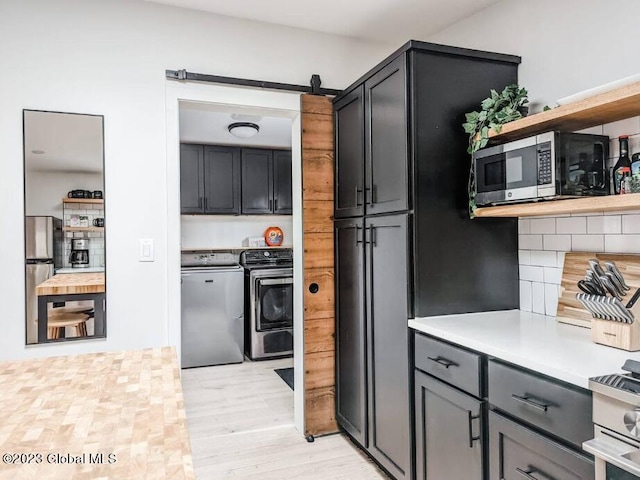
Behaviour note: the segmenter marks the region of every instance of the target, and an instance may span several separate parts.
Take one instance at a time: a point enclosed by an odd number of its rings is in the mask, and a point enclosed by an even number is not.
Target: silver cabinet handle
[[[529,480],[538,480],[537,478],[532,475],[531,474],[531,473],[535,473],[537,471],[535,469],[529,468],[528,470],[524,470],[518,467],[516,467],[515,471],[520,475]],[[551,477],[548,477],[552,480]]]
[[[481,436],[480,435],[476,436],[473,436],[473,420],[481,419],[479,414],[475,416],[473,414],[471,411],[468,411],[468,419],[469,439],[469,448],[473,448],[474,446],[473,442],[481,440]]]
[[[528,396],[520,396],[512,393],[511,397],[515,400],[526,405],[544,412],[546,413],[551,405],[545,403],[539,402],[533,400]]]
[[[363,190],[356,185],[355,188],[355,203],[356,207],[362,206],[362,204],[359,199],[360,199],[360,194],[364,193],[363,192]]]
[[[457,367],[460,365],[457,363],[442,357],[438,356],[439,357],[426,357],[430,360],[438,364],[443,366],[448,369],[450,367]]]

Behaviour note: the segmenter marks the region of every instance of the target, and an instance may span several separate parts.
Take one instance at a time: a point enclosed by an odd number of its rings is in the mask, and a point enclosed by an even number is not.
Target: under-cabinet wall
[[[555,316],[557,310],[558,298],[565,252],[579,251],[640,254],[640,211],[624,211],[608,213],[596,212],[589,214],[521,218],[518,224],[519,242],[520,310]],[[640,117],[633,117],[628,119],[584,130],[582,132],[606,135],[610,137],[610,166],[614,165],[619,155],[619,147],[618,136],[628,134],[631,154],[640,152]]]

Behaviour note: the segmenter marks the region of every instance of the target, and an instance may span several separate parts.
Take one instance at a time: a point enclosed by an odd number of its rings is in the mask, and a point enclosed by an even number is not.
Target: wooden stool
[[[49,317],[64,314],[76,314],[80,313],[85,314],[89,314],[93,311],[93,307],[88,307],[56,307],[49,310]]]
[[[88,314],[80,313],[62,313],[60,314],[53,314],[48,316],[48,339],[57,339],[61,337],[61,329],[67,327],[74,327],[75,336],[87,336],[86,322],[89,318]]]

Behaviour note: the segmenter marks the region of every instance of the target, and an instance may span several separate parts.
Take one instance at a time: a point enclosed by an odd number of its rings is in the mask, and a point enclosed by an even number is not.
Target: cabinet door
[[[273,183],[272,150],[250,149],[242,149],[242,214],[268,214],[273,212]]]
[[[364,86],[360,86],[341,100],[335,106],[335,150],[336,154],[335,165],[335,218],[341,218],[364,215],[364,131],[365,127],[364,112]]]
[[[366,154],[366,189],[365,196],[367,204],[366,209],[367,214],[374,214],[408,210],[408,192],[409,188],[408,173],[409,156],[408,151],[408,112],[406,103],[407,87],[405,63],[405,56],[403,55],[375,75],[365,83]]]
[[[545,437],[494,412],[489,412],[490,445],[490,480],[521,480],[525,479],[554,480],[593,480],[595,476],[594,462],[586,457],[570,450]]]
[[[336,418],[341,426],[357,441],[364,447],[367,448],[367,408],[366,375],[366,334],[364,316],[364,277],[363,218],[358,219],[342,220],[335,222],[336,255],[335,262],[337,275],[336,284]]]
[[[273,189],[273,213],[278,214],[292,214],[292,157],[290,151],[273,151],[273,180],[274,184]]]
[[[410,405],[408,344],[409,340],[408,317],[408,280],[407,215],[382,216],[365,220],[366,253],[366,286],[367,310],[368,362],[369,452],[397,479],[411,479]]]
[[[240,149],[235,147],[211,146],[204,146],[204,212],[210,214],[240,214]]]
[[[483,402],[461,392],[421,372],[416,371],[415,378],[416,476],[416,480],[460,479],[469,480],[483,480],[483,474]]]
[[[198,213],[203,213],[203,203],[204,191],[203,182],[203,145],[180,144],[180,183],[181,213],[185,214]]]

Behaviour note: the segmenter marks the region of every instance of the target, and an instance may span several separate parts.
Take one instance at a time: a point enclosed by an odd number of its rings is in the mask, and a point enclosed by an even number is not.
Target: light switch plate
[[[139,239],[139,262],[154,262],[154,239]]]

